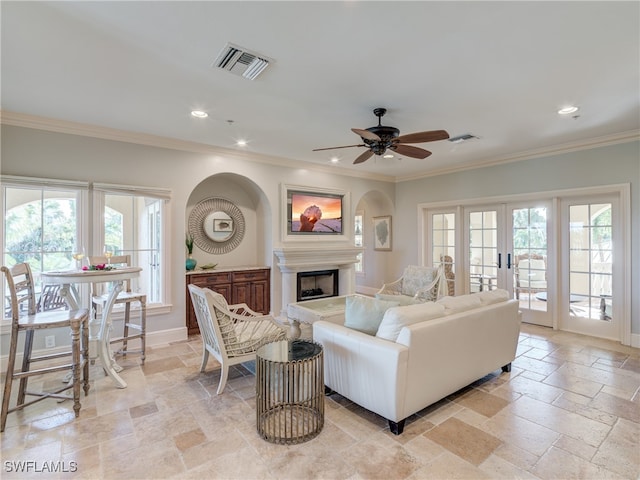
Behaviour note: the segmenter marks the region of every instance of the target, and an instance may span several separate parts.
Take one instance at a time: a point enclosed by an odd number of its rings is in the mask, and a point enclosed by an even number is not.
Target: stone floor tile
[[[565,434],[573,438],[584,441],[590,445],[598,447],[611,430],[611,426],[602,423],[531,398],[524,396],[507,407],[509,412],[542,426],[559,433]]]
[[[255,425],[255,376],[243,365],[231,367],[227,387],[221,395],[216,394],[221,364],[210,358],[205,372],[200,372],[201,342],[199,336],[160,347],[149,347],[145,367],[136,355],[118,359],[127,388],[118,390],[98,365],[92,366],[90,395],[82,398],[80,417],[75,419],[71,402],[48,399],[9,415],[5,432],[0,435],[3,478],[105,479],[202,479],[223,480],[313,478],[340,480],[396,479],[569,478],[591,479],[640,478],[640,372],[640,350],[613,342],[523,323],[516,358],[509,373],[493,372],[408,418],[402,436],[392,435],[386,420],[336,393],[325,397],[325,421],[323,431],[311,441],[291,446],[274,445],[260,438]],[[40,472],[9,472],[7,468],[20,460],[43,461],[51,459],[68,469],[73,464],[76,470],[46,475]],[[32,387],[60,384],[60,374],[47,374],[31,379]]]
[[[451,418],[423,434],[429,439],[439,444],[463,459],[476,466],[485,461],[497,447],[501,445],[501,440],[479,429],[467,424],[456,418]]]
[[[618,473],[626,478],[640,478],[640,424],[626,420],[621,418],[613,428],[610,434],[600,447],[593,457],[592,462],[596,464]]]
[[[594,464],[561,449],[552,447],[540,460],[532,470],[533,474],[543,479],[583,480],[587,479],[600,480],[622,480],[624,477],[608,470],[601,466]]]

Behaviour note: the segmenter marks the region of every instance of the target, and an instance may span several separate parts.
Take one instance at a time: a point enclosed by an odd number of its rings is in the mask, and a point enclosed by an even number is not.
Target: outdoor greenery
[[[513,211],[513,238],[514,254],[517,255],[527,253],[546,255],[547,246],[546,227],[546,209],[542,208],[524,208]]]
[[[64,199],[58,198],[32,202],[15,207],[7,212],[5,235],[6,254],[5,263],[10,265],[28,261],[34,271],[51,270],[69,267],[72,262],[72,255],[75,248],[76,230],[76,204],[74,199]]]

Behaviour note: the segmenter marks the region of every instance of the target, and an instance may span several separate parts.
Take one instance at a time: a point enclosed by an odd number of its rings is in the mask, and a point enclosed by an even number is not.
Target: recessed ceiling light
[[[557,113],[561,115],[566,115],[571,114],[576,112],[579,108],[575,106],[567,106],[558,110]]]
[[[242,147],[247,145],[247,141],[242,139],[238,140],[237,139],[236,145]]]
[[[330,162],[336,164],[334,163],[339,163],[339,158],[337,157],[332,157],[330,160]]]
[[[197,118],[204,118],[208,117],[208,113],[199,110],[195,110],[191,112],[191,115]]]
[[[387,154],[383,155],[383,158],[391,158],[395,157],[391,154]]]

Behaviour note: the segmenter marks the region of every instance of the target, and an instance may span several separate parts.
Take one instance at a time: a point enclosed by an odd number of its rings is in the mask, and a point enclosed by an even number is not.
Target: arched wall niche
[[[219,173],[202,180],[192,191],[187,202],[185,215],[186,223],[184,229],[188,231],[189,216],[196,205],[204,200],[212,198],[219,198],[224,199],[236,206],[240,211],[244,219],[245,229],[242,241],[230,251],[220,254],[215,254],[205,251],[194,244],[193,255],[200,265],[215,263],[220,267],[246,266],[271,266],[272,209],[263,191],[249,178],[232,173]]]
[[[392,215],[392,240],[396,233],[393,221],[395,209],[392,200],[385,194],[376,190],[367,191],[355,204],[354,213],[363,212],[363,236],[364,250],[363,255],[364,273],[356,275],[356,291],[373,295],[384,283],[392,280],[387,272],[392,272],[394,268],[390,268],[393,256],[393,240],[392,244],[392,251],[375,251],[373,247],[374,237],[373,217]]]

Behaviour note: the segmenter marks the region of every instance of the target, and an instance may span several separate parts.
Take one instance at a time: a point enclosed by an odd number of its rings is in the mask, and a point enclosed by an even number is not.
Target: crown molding
[[[400,177],[396,177],[396,183],[420,179],[430,177],[499,165],[531,159],[597,148],[640,140],[640,130],[633,130],[610,135],[597,137],[574,142],[543,147],[543,148],[525,151],[505,156],[485,160],[475,161],[473,165],[463,165],[455,167],[443,168],[427,173]]]
[[[46,117],[32,115],[9,111],[0,110],[0,124],[47,131],[51,132],[89,137],[161,148],[194,153],[215,155],[252,162],[295,169],[300,169],[387,182],[394,182],[396,177],[360,171],[355,171],[331,165],[326,166],[279,157],[253,153],[172,138],[122,130]]]
[[[571,143],[554,145],[495,158],[474,161],[474,165],[463,165],[438,169],[430,172],[404,176],[391,176],[347,169],[332,165],[322,165],[279,157],[253,153],[188,141],[110,128],[15,112],[0,110],[0,124],[89,137],[194,153],[217,155],[258,163],[295,169],[302,169],[378,181],[398,183],[436,176],[554,155],[562,154],[640,140],[640,130],[633,130],[605,136],[591,138]]]

